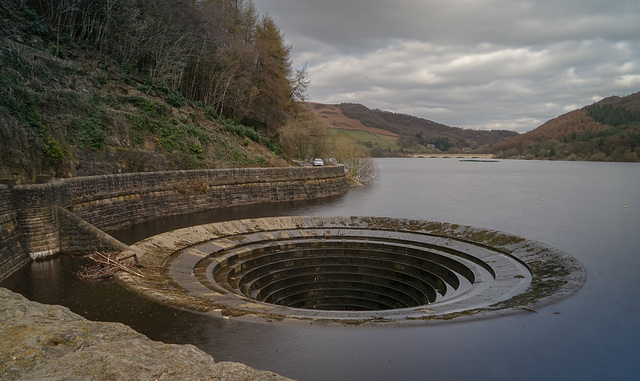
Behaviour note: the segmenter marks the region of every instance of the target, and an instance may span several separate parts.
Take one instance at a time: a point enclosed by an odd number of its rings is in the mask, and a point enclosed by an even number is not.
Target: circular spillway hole
[[[159,264],[172,283],[160,283],[156,290],[170,301],[202,311],[218,311],[226,316],[251,316],[273,320],[321,321],[355,324],[389,322],[437,322],[500,316],[510,312],[538,308],[555,302],[577,291],[586,279],[584,268],[571,256],[541,243],[495,231],[437,222],[365,217],[276,217],[224,222],[177,230],[140,242],[139,249],[172,253]]]
[[[212,275],[214,282],[230,292],[241,295],[256,301],[294,308],[335,311],[376,311],[416,307],[444,301],[459,295],[470,294],[478,288],[487,288],[495,279],[490,267],[481,261],[467,259],[464,253],[449,249],[445,252],[431,245],[419,246],[414,243],[380,239],[356,239],[352,237],[337,239],[326,238],[321,240],[294,239],[262,244],[237,247],[205,261],[205,266]]]

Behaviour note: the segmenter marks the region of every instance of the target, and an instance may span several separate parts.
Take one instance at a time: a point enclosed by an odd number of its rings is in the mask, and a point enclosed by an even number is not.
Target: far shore
[[[493,158],[493,154],[482,154],[474,153],[476,154],[462,153],[452,153],[448,154],[444,153],[440,154],[435,154],[426,153],[422,154],[414,154],[410,157],[417,158]]]

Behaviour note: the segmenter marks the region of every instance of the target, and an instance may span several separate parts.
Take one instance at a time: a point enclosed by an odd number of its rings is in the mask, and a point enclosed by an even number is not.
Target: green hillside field
[[[378,147],[384,151],[400,151],[401,148],[398,144],[398,138],[396,137],[378,134],[366,131],[330,128],[331,133],[340,133],[345,134],[352,139],[357,141],[362,144],[371,149],[377,147]]]

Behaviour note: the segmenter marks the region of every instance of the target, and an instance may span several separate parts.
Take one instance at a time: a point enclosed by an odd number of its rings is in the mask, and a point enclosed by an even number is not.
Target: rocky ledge
[[[215,380],[254,380],[277,381],[288,379],[271,372],[255,370],[243,364],[227,362],[216,363],[212,357],[191,345],[175,345],[154,341],[126,326],[119,323],[89,321],[62,306],[46,305],[30,301],[22,296],[0,287],[0,379],[5,380]]]

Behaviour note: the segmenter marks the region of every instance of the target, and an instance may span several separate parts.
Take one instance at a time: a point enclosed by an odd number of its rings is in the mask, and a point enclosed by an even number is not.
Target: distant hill
[[[398,137],[399,135],[391,130],[373,127],[364,125],[360,120],[348,117],[342,112],[340,105],[308,102],[307,105],[309,110],[321,116],[324,121],[330,126],[334,128],[348,130],[365,131],[382,135]]]
[[[531,131],[495,145],[492,150],[497,156],[505,158],[529,158],[563,160],[630,161],[639,161],[640,153],[640,92],[623,97],[615,96],[609,97],[591,105],[570,112],[548,121],[539,127]]]
[[[333,105],[314,103],[308,103],[309,109],[318,114],[333,128],[349,130],[358,130],[390,136],[397,136],[399,140],[399,146],[410,151],[421,151],[434,148],[443,151],[470,149],[477,151],[486,151],[494,144],[518,135],[517,132],[504,130],[496,131],[473,130],[447,126],[443,124],[409,115],[374,109],[370,109],[360,104],[348,103]]]

